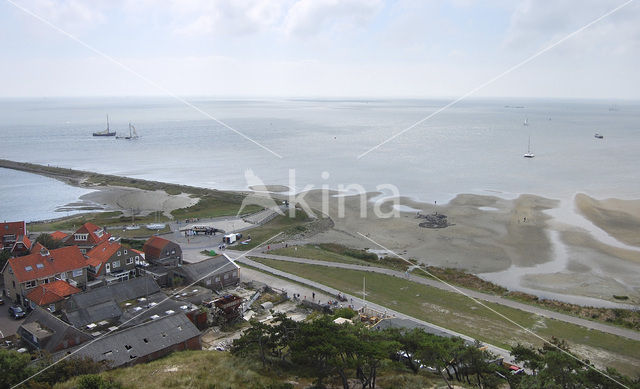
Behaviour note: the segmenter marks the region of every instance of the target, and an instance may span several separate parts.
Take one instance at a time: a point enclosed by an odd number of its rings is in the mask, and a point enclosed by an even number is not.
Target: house
[[[150,263],[162,266],[178,266],[182,264],[182,252],[181,248],[178,244],[163,238],[157,236],[153,236],[147,240],[143,246],[143,250],[145,254],[145,260]]]
[[[112,236],[102,228],[95,225],[95,224],[87,222],[80,227],[76,232],[69,236],[64,241],[65,246],[77,246],[83,254],[86,253],[104,241],[109,239]]]
[[[91,330],[93,336],[99,336],[112,327],[124,328],[133,326],[179,312],[187,314],[189,318],[195,321],[200,311],[197,306],[186,301],[178,301],[170,298],[162,292],[153,279],[148,276],[144,276],[75,294],[67,299],[62,314],[63,319],[77,328]]]
[[[50,250],[43,247],[38,251],[22,257],[10,258],[6,263],[2,270],[5,292],[6,296],[19,304],[27,305],[26,297],[36,286],[60,280],[66,281],[78,288],[84,288],[87,282],[87,265],[85,257],[76,246],[71,246]]]
[[[28,254],[31,247],[31,242],[27,235],[26,223],[22,220],[17,222],[8,222],[0,223],[0,235],[2,243],[2,249],[10,252],[12,256],[19,256]]]
[[[77,357],[88,357],[97,362],[103,362],[111,368],[121,367],[151,361],[162,357],[174,351],[193,350],[201,350],[200,337],[200,332],[184,314],[178,313],[146,322],[124,330],[118,331],[97,339],[89,347],[79,348],[74,352]]]
[[[87,253],[88,273],[90,278],[95,279],[103,277],[107,279],[107,284],[117,281],[127,280],[136,276],[136,264],[140,259],[140,255],[130,249],[123,246],[118,242],[109,240],[105,240],[92,249]]]
[[[239,284],[239,266],[234,263],[227,255],[218,255],[209,259],[196,263],[184,265],[173,270],[173,275],[172,280],[178,277],[182,278],[184,284],[188,284],[197,283],[210,289],[217,290],[234,285]]]
[[[72,347],[77,346],[91,339],[91,336],[83,332],[64,322],[40,307],[36,307],[29,315],[18,329],[17,332],[22,338],[26,342],[34,348],[47,351],[52,353]]]
[[[55,280],[55,281],[45,284],[38,285],[29,292],[26,297],[31,308],[35,309],[36,306],[44,307],[51,312],[55,312],[61,309],[64,301],[68,297],[74,294],[82,292],[81,290],[69,284],[68,282],[60,280]]]
[[[63,232],[59,231],[56,231],[50,234],[50,236],[55,240],[63,241],[67,239],[69,236],[69,235]]]

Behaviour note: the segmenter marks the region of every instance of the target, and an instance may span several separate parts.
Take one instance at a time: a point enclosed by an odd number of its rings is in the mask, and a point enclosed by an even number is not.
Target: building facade
[[[2,270],[6,298],[26,307],[28,303],[26,296],[39,285],[46,284],[59,280],[65,281],[77,288],[82,289],[86,286],[88,265],[84,256],[76,246],[70,246],[48,251],[44,246],[37,252],[22,257],[10,258],[6,263]]]

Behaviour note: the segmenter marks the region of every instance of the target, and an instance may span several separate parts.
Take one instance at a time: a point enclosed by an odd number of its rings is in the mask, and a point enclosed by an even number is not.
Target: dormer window
[[[41,247],[40,254],[41,256],[45,256],[45,257],[50,255],[49,250],[47,248],[43,247],[42,249]]]
[[[88,238],[88,234],[84,233],[86,234],[74,234],[74,240],[81,241],[86,241]]]
[[[103,233],[104,233],[103,229],[98,229],[100,230],[96,230],[95,233],[99,238],[102,237]]]

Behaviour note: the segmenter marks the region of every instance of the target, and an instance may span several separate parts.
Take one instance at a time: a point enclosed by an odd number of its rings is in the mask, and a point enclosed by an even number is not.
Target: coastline
[[[333,191],[313,190],[304,194],[304,199],[313,210],[323,209],[323,201],[328,203],[328,216],[334,221],[334,227],[304,239],[306,243],[338,243],[357,248],[381,249],[359,235],[360,233],[401,255],[432,266],[457,268],[477,275],[507,288],[577,303],[596,299],[615,302],[614,295],[629,297],[624,303],[640,305],[640,282],[634,276],[640,268],[640,247],[635,251],[624,246],[636,247],[632,226],[640,222],[640,201],[608,199],[599,201],[582,194],[576,195],[572,205],[588,221],[621,244],[613,245],[603,241],[583,225],[566,224],[555,212],[562,206],[560,201],[526,194],[508,200],[495,195],[459,194],[447,204],[438,205],[437,211],[448,216],[450,226],[442,229],[421,228],[415,212],[430,214],[435,206],[404,197],[398,198],[400,218],[375,218],[373,200],[379,197],[380,193],[365,193],[366,217],[361,217],[362,198],[358,195],[344,195]],[[171,210],[195,204],[200,198],[211,196],[226,201],[241,202],[248,192],[229,192],[38,165],[0,160],[0,166],[55,178],[71,185],[96,190],[81,197],[77,205],[95,204],[106,210],[145,213],[160,210],[169,218]],[[273,191],[284,187],[270,185],[260,189],[269,190],[274,198],[284,199],[284,193]],[[381,212],[393,211],[393,198],[381,200]],[[616,217],[621,213],[627,215],[619,221]],[[344,215],[339,214],[343,203]]]

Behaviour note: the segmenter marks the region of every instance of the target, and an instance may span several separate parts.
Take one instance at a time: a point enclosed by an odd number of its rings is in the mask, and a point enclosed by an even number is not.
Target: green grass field
[[[346,255],[326,250],[324,250],[321,246],[317,245],[307,244],[308,245],[297,246],[293,246],[286,248],[282,248],[270,251],[269,254],[281,255],[315,260],[353,264],[365,266],[377,266],[384,267],[384,263],[382,262],[378,265]]]
[[[306,228],[312,221],[304,212],[298,211],[293,219],[287,215],[283,216],[279,215],[267,223],[259,227],[253,228],[245,232],[242,240],[246,239],[250,234],[252,240],[246,245],[239,244],[233,247],[237,250],[250,250],[272,238],[266,245],[275,243],[282,240],[287,236],[300,232],[304,232]],[[280,233],[283,233],[275,238],[273,238]]]
[[[541,345],[541,340],[514,325],[462,295],[418,284],[399,278],[379,274],[264,259],[256,258],[255,260],[271,267],[309,279],[357,296],[362,294],[363,277],[366,277],[367,293],[368,300],[409,315],[505,348],[519,343]],[[593,361],[604,362],[627,374],[636,375],[640,373],[640,343],[623,338],[587,329],[579,326],[544,318],[520,310],[489,303],[487,305],[545,339],[549,339],[553,336],[566,340],[571,344],[584,349],[581,354]]]

